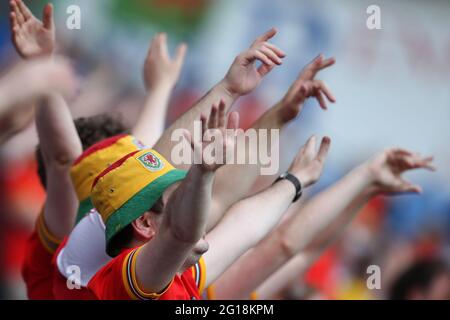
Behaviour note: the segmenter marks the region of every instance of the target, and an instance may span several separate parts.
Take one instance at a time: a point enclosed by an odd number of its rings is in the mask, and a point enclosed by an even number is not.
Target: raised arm
[[[46,177],[47,197],[44,212],[45,223],[54,237],[62,238],[71,231],[74,222],[78,204],[69,173],[72,162],[82,153],[82,146],[80,141],[68,107],[62,96],[57,93],[51,93],[41,100],[36,111],[36,122],[40,143],[40,151],[43,157],[46,171]],[[52,56],[55,49],[55,28],[53,18],[53,6],[49,4],[45,5],[42,22],[35,17],[25,5],[22,0],[12,0],[10,4],[11,14],[12,39],[17,52],[25,59],[33,59],[43,56]]]
[[[74,79],[73,72],[68,62],[60,58],[54,60],[47,58],[40,58],[28,62],[24,62],[14,66],[5,76],[0,79],[0,144],[13,134],[21,130],[32,121],[34,114],[34,101],[52,92],[58,92],[65,95],[70,95],[73,93],[76,83]]]
[[[212,248],[203,256],[208,270],[206,282],[207,286],[214,281],[233,263],[248,250],[254,246],[266,236],[278,223],[296,196],[296,189],[290,181],[283,180],[276,183],[264,191],[256,195],[240,201],[233,205],[221,223],[206,236]],[[316,139],[312,136],[301,150],[288,171],[302,181],[303,186],[307,187],[316,182],[321,174],[330,143],[329,137],[323,139],[319,150],[316,154]]]
[[[187,48],[186,44],[181,44],[176,51],[176,55],[172,61],[169,55],[167,45],[167,38],[166,34],[161,33],[156,35],[152,41],[144,66],[144,82],[148,93],[143,110],[141,112],[138,121],[132,130],[132,134],[148,146],[153,146],[163,133],[168,105],[171,94],[179,78],[183,64]]]
[[[278,32],[274,29],[272,29],[261,36],[257,38],[250,48],[237,56],[224,79],[217,84],[188,111],[166,130],[155,146],[156,150],[169,159],[170,159],[172,149],[176,145],[177,141],[172,141],[172,133],[178,129],[186,129],[192,133],[194,128],[193,123],[202,113],[207,114],[212,104],[219,100],[223,100],[227,111],[239,97],[247,94],[254,90],[260,83],[265,76],[273,69],[275,65],[280,65],[284,56],[280,50],[268,42]],[[180,168],[188,168],[190,164],[186,165],[176,165]],[[258,61],[263,64],[259,67],[255,67]]]
[[[232,138],[224,139],[219,143],[211,138],[214,132],[225,133],[226,126],[225,104],[221,103],[212,107],[209,119],[201,115],[202,133],[201,141],[196,141],[186,129],[185,137],[190,142],[196,157],[201,160],[199,164],[193,164],[187,176],[170,197],[165,208],[163,220],[156,237],[144,246],[137,258],[136,271],[139,282],[149,292],[161,292],[170,282],[176,273],[184,271],[185,263],[195,245],[205,234],[205,228],[210,206],[214,172],[226,162],[226,148],[234,148],[234,142]],[[218,143],[223,153],[212,157],[206,152],[206,148],[213,143]]]
[[[310,63],[302,71],[281,100],[269,110],[253,125],[253,129],[258,130],[262,129],[269,130],[268,141],[272,141],[272,134],[272,129],[277,130],[283,129],[285,125],[300,114],[302,110],[306,99],[312,97],[317,99],[322,109],[326,110],[327,106],[325,101],[324,96],[331,102],[335,102],[335,98],[324,82],[315,78],[320,71],[332,66],[335,62],[335,58],[324,59],[323,55],[319,55]],[[227,166],[218,171],[213,193],[214,203],[208,223],[208,230],[211,230],[220,220],[228,208],[234,203],[245,197],[249,192],[261,172],[262,165],[258,160],[257,164],[247,164]],[[246,147],[247,158],[253,158],[258,159],[258,154],[251,154],[259,151],[259,146],[256,147],[247,142]],[[269,145],[266,149],[274,151],[279,146]],[[270,172],[272,175],[277,173],[279,169],[275,168],[276,172]],[[280,55],[284,53],[279,52]]]
[[[327,246],[354,217],[363,205],[374,196],[380,194],[395,194],[407,192],[419,193],[421,188],[402,179],[401,174],[406,171],[419,168],[434,169],[431,165],[432,158],[423,158],[416,154],[400,149],[392,149],[386,151],[355,169],[334,185],[309,201],[298,213],[288,218],[268,237],[230,268],[216,284],[219,298],[239,298],[244,299],[258,287],[257,292],[259,297],[263,299],[271,297],[274,293],[302,272],[320,255]],[[245,278],[239,275],[244,274],[252,269],[252,277]]]

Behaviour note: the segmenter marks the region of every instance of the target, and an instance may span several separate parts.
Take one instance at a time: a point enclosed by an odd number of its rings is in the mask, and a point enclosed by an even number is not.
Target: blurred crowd
[[[116,0],[76,1],[61,0],[55,4],[57,24],[64,25],[67,14],[64,9],[74,1],[82,8],[82,30],[66,30],[58,34],[59,51],[70,58],[82,80],[77,97],[69,103],[74,118],[90,116],[106,112],[115,114],[130,125],[134,123],[145,96],[140,77],[142,64],[153,34],[164,29],[170,36],[171,45],[185,40],[190,46],[182,76],[171,103],[167,120],[167,126],[197,101],[230,61],[221,61],[223,57],[232,57],[243,44],[256,35],[252,32],[286,19],[280,27],[287,36],[278,40],[288,49],[289,64],[297,66],[287,78],[295,77],[299,66],[312,57],[311,53],[319,50],[335,54],[340,60],[339,50],[343,50],[333,39],[331,16],[326,9],[329,1],[296,1],[261,2],[247,1],[172,0],[134,1]],[[327,252],[297,281],[280,292],[276,298],[285,299],[387,299],[392,298],[447,299],[450,288],[448,265],[450,261],[450,199],[448,170],[444,169],[428,180],[418,176],[424,187],[423,196],[406,195],[396,199],[379,197],[371,201],[353,223]],[[38,142],[33,122],[29,121],[27,129],[9,140],[0,150],[0,267],[0,299],[24,299],[25,291],[20,271],[23,260],[25,242],[45,201],[45,193],[36,172],[35,148]],[[241,127],[246,128],[269,107],[289,81],[276,72],[266,86],[241,101],[236,108],[241,113]],[[335,181],[356,163],[378,149],[365,146],[359,154],[343,149],[334,150],[321,182],[306,197],[310,197]],[[0,4],[0,73],[4,72],[18,60],[10,42],[6,0]],[[341,120],[332,117],[337,122],[319,120],[318,110],[307,109],[302,124],[302,138],[315,126],[325,130]],[[282,141],[284,157],[290,159],[293,149],[297,150],[298,123],[294,122],[284,136]],[[357,117],[353,110],[364,106],[352,104],[345,105],[341,102],[334,106],[359,128],[371,119]],[[368,268],[371,264],[381,268],[381,288],[371,290],[367,288]],[[422,151],[434,153],[442,165],[448,164],[448,152],[435,143],[432,149]],[[334,128],[338,141],[350,141],[354,131],[346,127]],[[418,130],[441,136],[448,141],[450,130],[433,133],[433,123],[425,122]],[[431,12],[441,5],[450,16],[450,5],[435,1],[428,1]],[[442,99],[446,109],[442,117],[448,119],[450,98],[448,89]],[[384,128],[388,132],[403,131],[409,125],[400,123],[398,128]],[[41,11],[44,1],[31,1],[31,7]],[[416,146],[413,133],[410,140],[404,140],[411,146]],[[361,6],[345,1],[345,7]],[[377,54],[368,49],[368,57]],[[297,29],[302,30],[298,36],[293,32]],[[304,49],[308,43],[312,43],[309,49]],[[295,22],[298,16],[302,22]],[[433,113],[433,106],[427,106]]]

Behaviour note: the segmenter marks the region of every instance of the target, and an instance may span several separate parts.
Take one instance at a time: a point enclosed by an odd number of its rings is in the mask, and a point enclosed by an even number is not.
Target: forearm
[[[164,216],[160,229],[154,239],[144,245],[137,258],[136,270],[139,283],[145,288],[147,292],[159,292],[164,289],[181,269],[191,250],[204,234],[204,230],[210,201],[213,173],[205,171],[197,165],[194,165],[184,180],[171,196],[165,209]]]
[[[161,136],[164,130],[166,115],[170,98],[172,91],[172,86],[166,85],[162,85],[152,89],[147,96],[144,107],[138,118],[138,120],[132,130],[132,134],[146,145],[149,146],[153,146]]]
[[[262,152],[261,145],[262,141],[258,138],[258,145],[254,146],[249,143],[245,144],[245,151],[246,159],[245,164],[240,164],[226,165],[218,172],[215,184],[213,190],[213,198],[216,205],[209,217],[207,231],[212,230],[219,222],[232,204],[246,197],[250,191],[256,180],[261,174],[261,169],[264,168],[273,175],[277,173],[279,168],[273,166],[278,162],[266,163],[262,163],[259,153]],[[259,134],[259,130],[268,130],[268,135],[265,157],[270,155],[266,152],[270,152],[271,157],[278,157],[279,144],[279,131],[284,126],[285,122],[281,114],[282,107],[281,102],[268,111],[260,118],[255,123],[252,128]],[[257,159],[256,164],[249,161],[251,159]],[[244,150],[238,150],[239,153]]]
[[[57,94],[51,94],[42,99],[39,104],[36,113],[36,123],[40,144],[41,152],[46,166],[54,165],[70,167],[72,163],[82,152],[82,145],[68,107],[63,97]]]
[[[369,194],[362,193],[347,207],[342,211],[334,221],[329,224],[328,228],[316,236],[308,247],[297,254],[280,268],[267,278],[256,290],[259,299],[263,300],[272,298],[277,293],[285,287],[303,275],[314,262],[318,259],[334,240],[338,238],[344,229],[353,219],[361,209],[370,199]],[[287,256],[289,257],[289,252]]]
[[[193,136],[194,126],[194,121],[199,120],[201,114],[208,115],[212,105],[222,99],[225,103],[227,110],[233,105],[238,96],[229,92],[223,84],[223,82],[220,82],[215,86],[202,98],[188,111],[184,114],[167,129],[166,129],[161,137],[156,143],[154,148],[166,158],[171,159],[171,153],[173,148],[179,141],[172,141],[172,134],[178,129],[187,129]],[[180,165],[176,164],[177,167],[181,169],[188,169],[191,164],[182,164]]]
[[[243,200],[237,203],[230,208],[229,212],[220,224],[207,235],[207,240],[211,245],[211,249],[204,256],[208,268],[207,283],[212,283],[220,275],[235,261],[247,251],[254,246],[270,232],[278,223],[292,202],[295,195],[295,187],[288,181],[280,181],[271,187],[260,193],[252,197]]]
[[[310,201],[296,214],[290,217],[245,256],[239,259],[217,282],[216,286],[226,300],[235,298],[244,299],[281,267],[292,260],[292,264],[304,263],[305,258],[293,258],[300,253],[304,256],[316,256],[316,252],[321,252],[328,242],[342,227],[346,222],[350,221],[362,204],[366,202],[367,185],[363,168],[358,168],[327,190],[321,193]],[[267,290],[263,294],[268,296],[276,291],[266,284],[263,289]],[[306,248],[315,242],[315,250],[306,252]],[[280,273],[273,281],[280,286]],[[252,273],[252,277],[244,277],[240,275]],[[291,278],[289,273],[284,276]],[[258,297],[262,294],[258,291]],[[292,271],[289,266],[287,270]],[[342,222],[337,222],[340,218]]]
[[[356,168],[335,184],[315,197],[305,204],[299,212],[286,221],[285,220],[278,230],[282,234],[283,242],[292,255],[292,256],[305,249],[324,232],[329,229],[333,222],[340,218],[346,213],[346,209],[355,201],[371,193],[370,187],[372,182],[369,171],[365,165]]]
[[[199,165],[193,165],[186,177],[180,185],[174,192],[167,205],[166,216],[164,225],[171,231],[175,238],[181,241],[195,243],[204,236],[207,217],[210,208],[211,192],[214,176],[214,172],[206,171]]]

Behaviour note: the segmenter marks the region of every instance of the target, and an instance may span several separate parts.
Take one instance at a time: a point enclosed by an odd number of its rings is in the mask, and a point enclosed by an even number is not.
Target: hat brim
[[[187,173],[186,171],[175,169],[160,177],[146,186],[137,193],[112,214],[106,222],[106,250],[107,254],[113,257],[119,254],[118,249],[110,246],[111,241],[114,236],[147,211],[154,205],[163,194],[165,190],[173,184],[184,179]]]

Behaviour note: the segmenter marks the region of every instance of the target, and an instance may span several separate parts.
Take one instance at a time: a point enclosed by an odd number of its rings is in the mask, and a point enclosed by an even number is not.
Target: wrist
[[[153,85],[146,85],[146,89],[148,93],[162,92],[166,93],[167,92],[171,92],[175,86],[175,84],[169,81],[158,81]]]
[[[371,164],[363,164],[355,169],[355,173],[361,180],[363,184],[363,193],[367,195],[368,196],[374,196],[379,194],[383,191],[379,188],[377,181],[377,175],[375,170],[369,165]]]
[[[224,77],[214,88],[214,90],[218,92],[222,97],[227,98],[232,101],[234,102],[236,100],[242,95],[231,88],[228,84],[226,79]]]

